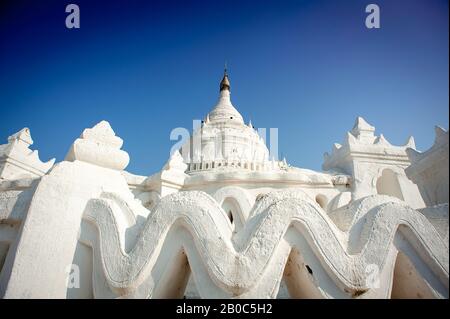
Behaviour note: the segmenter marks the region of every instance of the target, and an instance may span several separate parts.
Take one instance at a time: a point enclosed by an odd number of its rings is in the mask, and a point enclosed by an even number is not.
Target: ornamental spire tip
[[[230,91],[230,82],[228,78],[227,68],[227,64],[225,61],[224,68],[224,75],[222,81],[220,83],[220,91],[226,90]]]

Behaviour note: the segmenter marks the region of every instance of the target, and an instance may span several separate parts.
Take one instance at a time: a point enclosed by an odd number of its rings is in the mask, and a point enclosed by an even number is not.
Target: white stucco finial
[[[90,163],[98,166],[118,170],[123,170],[129,164],[129,155],[121,149],[123,142],[121,138],[115,135],[115,133],[107,121],[101,121],[93,127],[85,129],[79,138],[74,142],[65,158],[66,161],[74,161],[76,160]]]
[[[367,132],[373,132],[375,131],[375,127],[369,124],[363,117],[359,116],[358,116],[355,121],[354,128],[353,126],[352,132],[355,136],[360,135],[358,134],[364,131]]]
[[[33,141],[31,137],[29,128],[26,127],[24,128],[18,132],[8,137],[8,142],[19,141],[19,140],[24,142],[24,143],[28,145],[32,145],[33,143]]]

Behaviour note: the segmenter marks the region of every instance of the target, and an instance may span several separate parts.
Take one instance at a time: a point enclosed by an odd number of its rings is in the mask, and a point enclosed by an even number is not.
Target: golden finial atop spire
[[[228,78],[227,69],[227,64],[225,60],[224,69],[224,75],[222,81],[220,83],[220,91],[226,90],[230,91],[230,83]]]

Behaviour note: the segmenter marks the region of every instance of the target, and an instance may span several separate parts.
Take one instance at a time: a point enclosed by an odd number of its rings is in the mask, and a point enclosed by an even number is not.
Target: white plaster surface
[[[382,135],[374,136],[375,128],[359,116],[343,144],[335,144],[332,153],[325,156],[322,172],[293,167],[285,160],[269,159],[267,146],[231,103],[229,78],[224,77],[218,103],[206,117],[202,127],[194,136],[200,139],[200,156],[191,152],[174,152],[160,171],[150,176],[133,175],[125,170],[130,158],[122,148],[123,142],[105,120],[85,130],[69,149],[65,160],[56,164],[40,162],[35,151],[28,149],[32,142],[27,128],[10,137],[8,144],[0,146],[0,287],[1,298],[183,298],[400,298],[448,298],[449,282],[448,167],[446,173],[441,164],[448,160],[448,132],[438,131],[435,145],[428,152],[418,153],[411,137],[405,146],[393,146]],[[67,282],[72,265],[79,269],[79,287],[68,287]],[[212,145],[219,145],[220,153]]]
[[[422,153],[411,148],[407,149],[407,153],[412,163],[411,166],[406,169],[406,173],[411,180],[418,185],[423,198],[428,206],[446,203],[449,201],[449,132],[436,125],[435,130],[436,137],[433,146],[428,150]]]

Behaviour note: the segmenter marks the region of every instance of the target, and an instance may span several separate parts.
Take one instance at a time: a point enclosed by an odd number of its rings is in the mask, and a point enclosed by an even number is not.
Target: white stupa
[[[105,120],[85,131],[73,142],[64,161],[43,163],[31,148],[32,142],[30,131],[26,128],[8,138],[8,143],[0,146],[0,298],[331,298],[449,298],[448,153],[448,132],[437,127],[435,145],[426,152],[417,152],[412,137],[402,146],[392,145],[382,134],[375,136],[375,128],[359,116],[342,143],[334,143],[331,153],[325,153],[322,172],[294,167],[270,154],[265,142],[231,103],[229,78],[226,71],[220,85],[219,101],[180,152],[174,152],[160,171],[150,176],[133,175],[125,170],[130,158],[121,148],[123,142]]]
[[[194,132],[188,144],[182,148],[183,156],[185,162],[190,164],[187,170],[192,171],[200,169],[216,169],[230,166],[237,167],[244,167],[252,164],[261,166],[267,163],[269,159],[269,152],[262,137],[258,133],[250,124],[246,125],[242,116],[232,104],[230,97],[231,93],[231,88],[229,79],[225,69],[223,78],[220,84],[220,95],[219,100],[214,108],[206,116],[202,124],[201,128]]]

